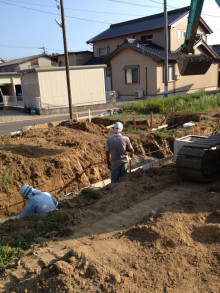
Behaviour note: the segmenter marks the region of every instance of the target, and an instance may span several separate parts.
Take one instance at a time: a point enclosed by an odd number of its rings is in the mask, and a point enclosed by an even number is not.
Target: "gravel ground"
[[[0,110],[0,123],[15,121],[28,120],[28,119],[32,120],[38,118],[42,118],[49,117],[49,115],[32,115],[21,110],[7,110],[3,109],[5,110]],[[121,107],[121,106],[130,102],[133,102],[131,101],[127,102],[129,101],[123,100],[125,101],[118,101],[116,107]],[[50,116],[61,116],[65,115],[65,113],[63,113],[61,114],[54,114]],[[88,111],[84,111],[80,113],[85,113],[87,117]],[[106,111],[105,109],[101,110],[100,108],[100,112],[104,112]]]
[[[33,116],[29,114],[22,111],[16,110],[0,110],[0,122],[5,122],[16,121],[26,119],[32,119],[34,117],[40,117],[38,116]]]

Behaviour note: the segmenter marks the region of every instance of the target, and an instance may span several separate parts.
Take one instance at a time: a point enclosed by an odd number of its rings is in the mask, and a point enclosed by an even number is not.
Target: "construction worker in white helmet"
[[[42,214],[55,210],[58,203],[57,199],[47,192],[43,192],[39,190],[31,188],[33,187],[29,185],[24,185],[20,187],[19,191],[23,198],[28,200],[22,212],[20,213],[19,218],[22,218],[28,215],[33,214]]]
[[[116,122],[114,125],[114,129],[115,135],[107,139],[106,146],[105,144],[106,157],[106,161],[111,173],[111,184],[116,183],[119,179],[123,177],[127,174],[129,158],[128,157],[132,158],[134,153],[134,150],[132,146],[128,137],[126,136],[122,136],[121,132],[123,131],[123,124],[120,122]]]

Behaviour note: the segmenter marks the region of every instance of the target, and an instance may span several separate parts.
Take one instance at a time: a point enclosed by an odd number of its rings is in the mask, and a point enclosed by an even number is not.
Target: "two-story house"
[[[220,87],[220,44],[214,44],[216,45],[211,45],[211,46],[213,50],[219,57],[219,64],[218,79],[218,87]]]
[[[119,91],[120,96],[133,96],[138,93],[138,97],[163,95],[164,91],[164,13],[149,16],[111,25],[108,29],[86,42],[93,45],[94,57],[93,62],[103,62],[108,64],[107,76],[111,76],[111,81],[112,89]],[[196,54],[201,53],[212,56],[215,60],[205,75],[181,76],[178,69],[176,57],[184,41],[189,12],[189,6],[184,8],[173,10],[168,12],[168,89],[169,93],[191,92],[201,90],[212,89],[216,89],[218,85],[218,56],[207,43],[207,35],[213,33],[211,29],[201,17],[197,33],[197,38],[194,47]]]

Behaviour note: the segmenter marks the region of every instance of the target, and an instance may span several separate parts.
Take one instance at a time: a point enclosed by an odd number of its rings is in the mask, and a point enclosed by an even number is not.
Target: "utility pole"
[[[38,49],[42,49],[44,51],[42,53],[44,54],[48,53],[46,52],[46,48],[43,43],[43,46],[38,48]]]
[[[65,22],[64,9],[63,0],[60,0],[61,10],[62,25],[63,39],[64,47],[65,59],[66,71],[67,85],[68,93],[69,107],[70,119],[73,120],[73,107],[72,103],[71,88],[70,80],[69,63],[68,52],[67,48],[66,31]]]
[[[164,80],[165,86],[164,91],[164,95],[167,99],[168,95],[168,29],[167,22],[167,2],[168,1],[164,0]]]

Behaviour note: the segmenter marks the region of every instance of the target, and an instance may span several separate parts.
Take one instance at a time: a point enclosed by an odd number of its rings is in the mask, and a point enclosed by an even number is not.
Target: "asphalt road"
[[[30,117],[32,116],[24,116],[21,120],[6,122],[1,122],[0,125],[0,135],[10,135],[14,132],[19,131],[26,126],[30,126],[47,123],[60,121],[69,119],[69,114],[64,114],[62,115],[49,115],[45,117],[36,116]],[[105,110],[101,110],[97,111],[91,111],[91,115],[93,116],[105,112]],[[88,112],[84,112],[82,113],[78,113],[78,117],[88,117]],[[75,114],[73,114],[73,118],[76,118]]]

